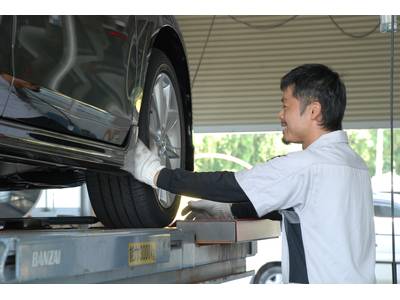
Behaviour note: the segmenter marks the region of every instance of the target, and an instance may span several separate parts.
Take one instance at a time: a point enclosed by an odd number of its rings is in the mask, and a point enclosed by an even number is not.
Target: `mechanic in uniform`
[[[125,166],[137,179],[154,187],[163,189],[176,194],[185,195],[209,200],[191,201],[184,211],[191,219],[214,218],[223,219],[257,217],[276,219],[277,211],[282,217],[282,274],[284,283],[375,283],[375,240],[372,193],[369,173],[366,164],[349,146],[347,134],[342,129],[342,121],[346,105],[346,94],[345,87],[338,74],[326,66],[318,64],[306,64],[293,69],[281,79],[282,101],[282,109],[279,114],[285,143],[301,143],[303,150],[274,158],[249,170],[237,172],[193,172],[180,169],[169,169],[161,165],[159,158],[155,155],[140,141],[133,150],[135,158],[134,164]]]

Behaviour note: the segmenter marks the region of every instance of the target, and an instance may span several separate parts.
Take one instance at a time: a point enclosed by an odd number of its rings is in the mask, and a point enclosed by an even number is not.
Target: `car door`
[[[124,141],[132,124],[133,109],[129,102],[126,84],[127,63],[130,43],[135,35],[130,18],[125,16],[18,16],[16,20],[16,43],[14,52],[15,62],[15,96],[5,109],[4,116],[22,123],[57,132],[106,142],[120,146]]]
[[[12,32],[13,16],[0,16],[0,117],[3,113],[6,104],[9,99],[10,90],[10,86],[12,79]]]

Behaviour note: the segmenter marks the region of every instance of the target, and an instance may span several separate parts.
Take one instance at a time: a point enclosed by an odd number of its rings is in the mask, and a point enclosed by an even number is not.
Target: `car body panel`
[[[0,120],[0,126],[1,130],[0,137],[1,156],[4,158],[9,156],[11,161],[13,157],[22,162],[29,164],[50,164],[57,167],[62,166],[72,166],[83,169],[90,168],[100,170],[104,168],[116,167],[123,164],[125,152],[123,148],[84,139],[78,137],[68,136],[61,133],[51,132],[45,130],[6,120]]]
[[[14,96],[8,103],[3,116],[35,127],[106,142],[118,145],[122,145],[129,131],[131,124],[132,107],[127,99],[124,86],[126,70],[125,62],[128,58],[129,40],[134,39],[134,26],[128,26],[129,17],[93,16],[17,16],[16,43],[14,52],[15,78],[21,84],[15,85]]]

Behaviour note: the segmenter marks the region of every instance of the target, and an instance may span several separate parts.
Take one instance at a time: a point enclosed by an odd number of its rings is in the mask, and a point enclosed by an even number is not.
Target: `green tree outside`
[[[255,164],[264,162],[278,155],[283,155],[289,152],[302,150],[300,145],[285,145],[281,142],[282,132],[270,132],[266,133],[226,134],[195,134],[195,145],[196,153],[222,153],[236,157],[254,166]],[[376,172],[375,168],[377,133],[376,129],[364,130],[347,130],[350,145],[365,161],[369,169],[370,175],[373,176]],[[238,171],[244,168],[236,163],[220,159],[204,159],[195,159],[195,171],[217,171],[221,170],[232,171]],[[390,172],[390,129],[384,129],[383,160],[383,173]],[[400,128],[394,131],[394,170],[400,175]]]
[[[394,129],[394,141],[393,146],[394,168],[396,174],[400,174],[400,129],[396,129],[395,131]],[[390,172],[390,131],[389,129],[384,131],[384,148],[383,155],[385,159],[384,158],[383,172]]]

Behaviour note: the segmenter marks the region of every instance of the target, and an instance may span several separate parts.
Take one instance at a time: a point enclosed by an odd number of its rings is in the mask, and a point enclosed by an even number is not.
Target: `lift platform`
[[[176,227],[157,229],[108,229],[79,225],[83,228],[13,229],[21,227],[9,227],[0,231],[0,283],[219,283],[251,276],[255,271],[246,271],[246,258],[257,253],[257,240],[277,237],[280,233],[280,222],[267,220],[255,221],[177,222]]]

